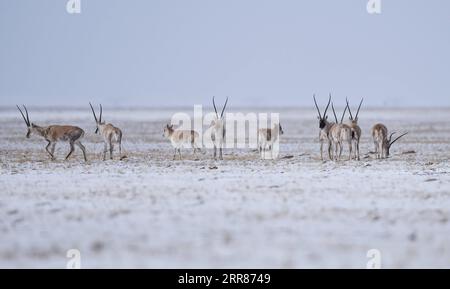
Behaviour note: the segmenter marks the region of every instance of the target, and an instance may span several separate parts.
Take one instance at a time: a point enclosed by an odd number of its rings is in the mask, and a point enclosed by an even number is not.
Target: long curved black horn
[[[93,113],[96,123],[98,123],[98,119],[97,118],[93,107],[91,103],[89,101],[89,104]]]
[[[31,124],[29,117],[29,115],[27,109],[25,105],[23,105],[23,106],[25,110],[27,120],[28,124]]]
[[[99,121],[101,124],[102,120],[102,106],[100,103],[100,112]]]
[[[329,95],[329,100],[324,112],[323,117],[325,118],[326,117],[327,111],[331,102],[331,92]]]
[[[358,116],[361,106],[363,102],[364,98],[362,98],[357,111],[355,118],[356,120],[358,117]]]
[[[393,144],[399,139],[404,136],[408,134],[408,132],[405,133],[399,136],[391,142],[389,143],[389,147],[393,146],[391,145]]]
[[[336,124],[338,123],[338,119],[336,115],[333,103],[331,103],[332,110],[335,118]]]
[[[389,143],[391,140],[393,135],[397,133],[395,132],[394,132],[390,134],[389,139]]]
[[[313,94],[313,97],[315,105],[319,115],[319,118],[322,118],[320,111],[320,110],[317,103],[315,98],[315,94]]]
[[[213,105],[216,115],[217,119],[219,117],[217,111],[215,103],[215,96],[213,96]]]
[[[340,122],[342,125],[345,115],[348,105],[345,107],[345,108],[341,118],[341,122]]]
[[[348,108],[351,120],[353,120],[353,116],[351,112],[350,106],[347,98],[346,97],[347,108]]]
[[[16,105],[16,106],[20,112],[27,126],[29,127],[30,125],[22,111],[18,105]]]
[[[227,105],[228,99],[228,97],[227,97],[224,105],[221,113],[221,119],[223,116],[224,112]]]

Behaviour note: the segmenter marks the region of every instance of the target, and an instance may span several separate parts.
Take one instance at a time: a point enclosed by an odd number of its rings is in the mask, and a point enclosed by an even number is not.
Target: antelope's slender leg
[[[332,152],[332,144],[329,140],[328,145],[328,152],[330,161],[334,160],[333,159]]]
[[[181,148],[178,148],[179,159],[182,160],[181,152]]]
[[[54,144],[50,141],[48,141],[48,143],[45,149],[46,149],[46,150],[51,157],[52,160],[54,160],[54,156],[52,152],[51,151],[51,146]]]
[[[359,141],[358,139],[356,146],[357,159],[359,162],[360,158],[360,152],[359,145]]]
[[[324,160],[323,157],[323,142],[321,142],[320,145],[320,152],[321,160],[323,161]]]
[[[173,159],[174,161],[176,158],[177,148],[175,148]]]
[[[103,161],[107,160],[106,159],[106,155],[108,147],[107,148],[107,144],[105,141],[104,143],[103,157]]]
[[[348,143],[349,147],[349,160],[352,160],[352,144],[351,139]]]
[[[340,157],[339,151],[340,149],[339,142],[336,142],[335,147],[335,161],[339,161]]]
[[[217,157],[217,148],[215,144],[214,145],[214,150],[213,157],[216,161]]]
[[[379,157],[379,145],[378,143],[374,141],[375,153],[376,158],[378,159]]]
[[[57,159],[54,157],[55,148],[56,146],[56,142],[53,142],[50,148],[51,154],[53,155],[53,159]]]
[[[113,155],[114,145],[111,139],[109,144],[110,150],[110,159],[113,160]]]
[[[196,152],[196,148],[195,141],[193,138],[191,141],[191,146],[193,149],[193,154],[195,157]]]
[[[378,150],[379,156],[380,159],[384,157],[384,147],[382,143],[383,142],[379,142],[378,146]]]
[[[70,144],[70,150],[68,154],[65,159],[66,160],[70,157],[74,150],[74,142],[72,141],[68,144]]]
[[[220,160],[223,160],[222,150],[222,146],[220,146],[219,149],[219,156]]]
[[[122,156],[122,147],[121,143],[122,139],[122,134],[121,132],[118,139],[119,151],[119,160]]]
[[[85,162],[87,162],[87,158],[85,148],[83,144],[79,141],[76,141],[75,143],[82,151]]]

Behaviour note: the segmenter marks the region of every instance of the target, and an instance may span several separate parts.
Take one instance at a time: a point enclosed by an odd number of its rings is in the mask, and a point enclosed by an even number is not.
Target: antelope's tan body
[[[106,156],[108,149],[108,145],[109,147],[110,157],[111,161],[113,158],[114,144],[118,143],[119,149],[119,158],[122,159],[122,132],[120,129],[109,123],[105,123],[102,118],[102,106],[100,103],[100,113],[98,119],[93,107],[91,103],[89,103],[96,123],[96,128],[95,132],[101,135],[104,143],[103,158],[104,162],[106,160]]]
[[[54,153],[57,142],[69,142],[70,150],[68,154],[65,159],[67,160],[71,155],[75,149],[75,145],[81,149],[83,153],[84,160],[87,161],[85,147],[82,145],[81,140],[84,136],[84,131],[80,128],[75,126],[67,125],[61,125],[39,126],[34,124],[30,122],[28,112],[25,106],[23,106],[26,113],[26,117],[21,109],[17,106],[24,120],[27,125],[28,129],[26,137],[28,138],[32,135],[36,135],[41,137],[45,139],[48,143],[46,149],[52,160],[56,159],[55,158]]]
[[[223,117],[226,106],[228,101],[228,96],[227,98],[222,109],[222,111],[220,115],[218,114],[216,106],[214,96],[212,100],[216,118],[212,120],[210,128],[211,128],[211,139],[214,146],[214,152],[213,156],[215,160],[217,157],[217,149],[219,149],[219,157],[222,161],[223,159],[223,148],[225,136],[225,121]]]
[[[386,126],[382,124],[377,124],[373,126],[372,131],[372,135],[375,147],[376,158],[385,158],[389,155],[387,154],[389,142],[388,141],[388,130]]]
[[[273,153],[274,143],[278,140],[280,135],[284,133],[280,124],[274,124],[274,128],[264,128],[258,129],[258,135],[259,151],[265,159],[266,155],[266,151],[269,150],[271,155],[270,154],[271,158],[273,157]]]
[[[181,152],[181,148],[186,145],[188,145],[193,148],[193,153],[195,156],[196,150],[200,150],[199,139],[199,135],[197,131],[191,130],[183,130],[179,129],[175,130],[172,125],[167,125],[164,129],[164,136],[170,140],[173,147],[174,147],[175,151],[173,158],[174,161],[178,152],[180,160],[182,159]]]

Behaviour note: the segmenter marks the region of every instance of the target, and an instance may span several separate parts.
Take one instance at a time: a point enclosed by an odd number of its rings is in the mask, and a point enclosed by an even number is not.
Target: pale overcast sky
[[[382,0],[382,15],[369,15],[366,10],[367,0],[109,0],[81,0],[82,12],[78,15],[66,13],[66,0],[0,0],[0,106],[22,103],[33,105],[85,105],[88,100],[111,105],[174,105],[209,104],[212,95],[222,99],[229,94],[232,105],[291,106],[312,106],[311,95],[315,92],[324,103],[329,91],[342,100],[347,96],[356,101],[363,95],[368,105],[405,106],[450,106],[450,0]]]

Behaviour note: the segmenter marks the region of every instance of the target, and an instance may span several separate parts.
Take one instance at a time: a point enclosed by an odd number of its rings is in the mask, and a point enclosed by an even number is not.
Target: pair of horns
[[[316,100],[315,95],[315,93],[313,96],[314,102],[319,115],[319,118],[322,119],[326,117],[327,111],[331,102],[331,94],[330,92],[329,97],[328,103],[327,105],[324,112],[323,116],[322,116]]]
[[[389,147],[390,147],[398,140],[402,137],[408,134],[408,132],[405,133],[399,136],[395,139],[392,142],[391,140],[393,135],[397,133],[395,132],[391,133],[391,134],[389,138]]]
[[[346,98],[347,107],[349,111],[351,119],[353,120],[357,120],[361,106],[363,102],[364,98],[362,98],[356,113],[355,117],[354,119],[350,108],[350,107],[348,99]]]
[[[335,119],[336,123],[339,123],[336,114],[333,103],[331,103],[332,107],[332,109]],[[342,115],[340,123],[344,123],[343,122],[347,108],[349,106],[346,106]]]
[[[26,115],[26,118],[23,112],[17,104],[16,106],[20,112],[27,126],[30,127],[31,125],[29,118],[29,115],[26,107],[24,106],[26,105],[22,105],[25,111]]]
[[[101,104],[99,105],[100,109],[100,113],[99,118],[98,120],[94,109],[91,103],[89,103],[90,106],[94,116],[95,120],[97,123],[101,123],[102,119],[102,106]]]
[[[226,107],[228,101],[228,97],[227,97],[221,113],[220,118],[222,118]],[[217,118],[219,118],[219,117],[215,103],[215,97],[213,96],[212,102],[213,100],[213,105]]]

